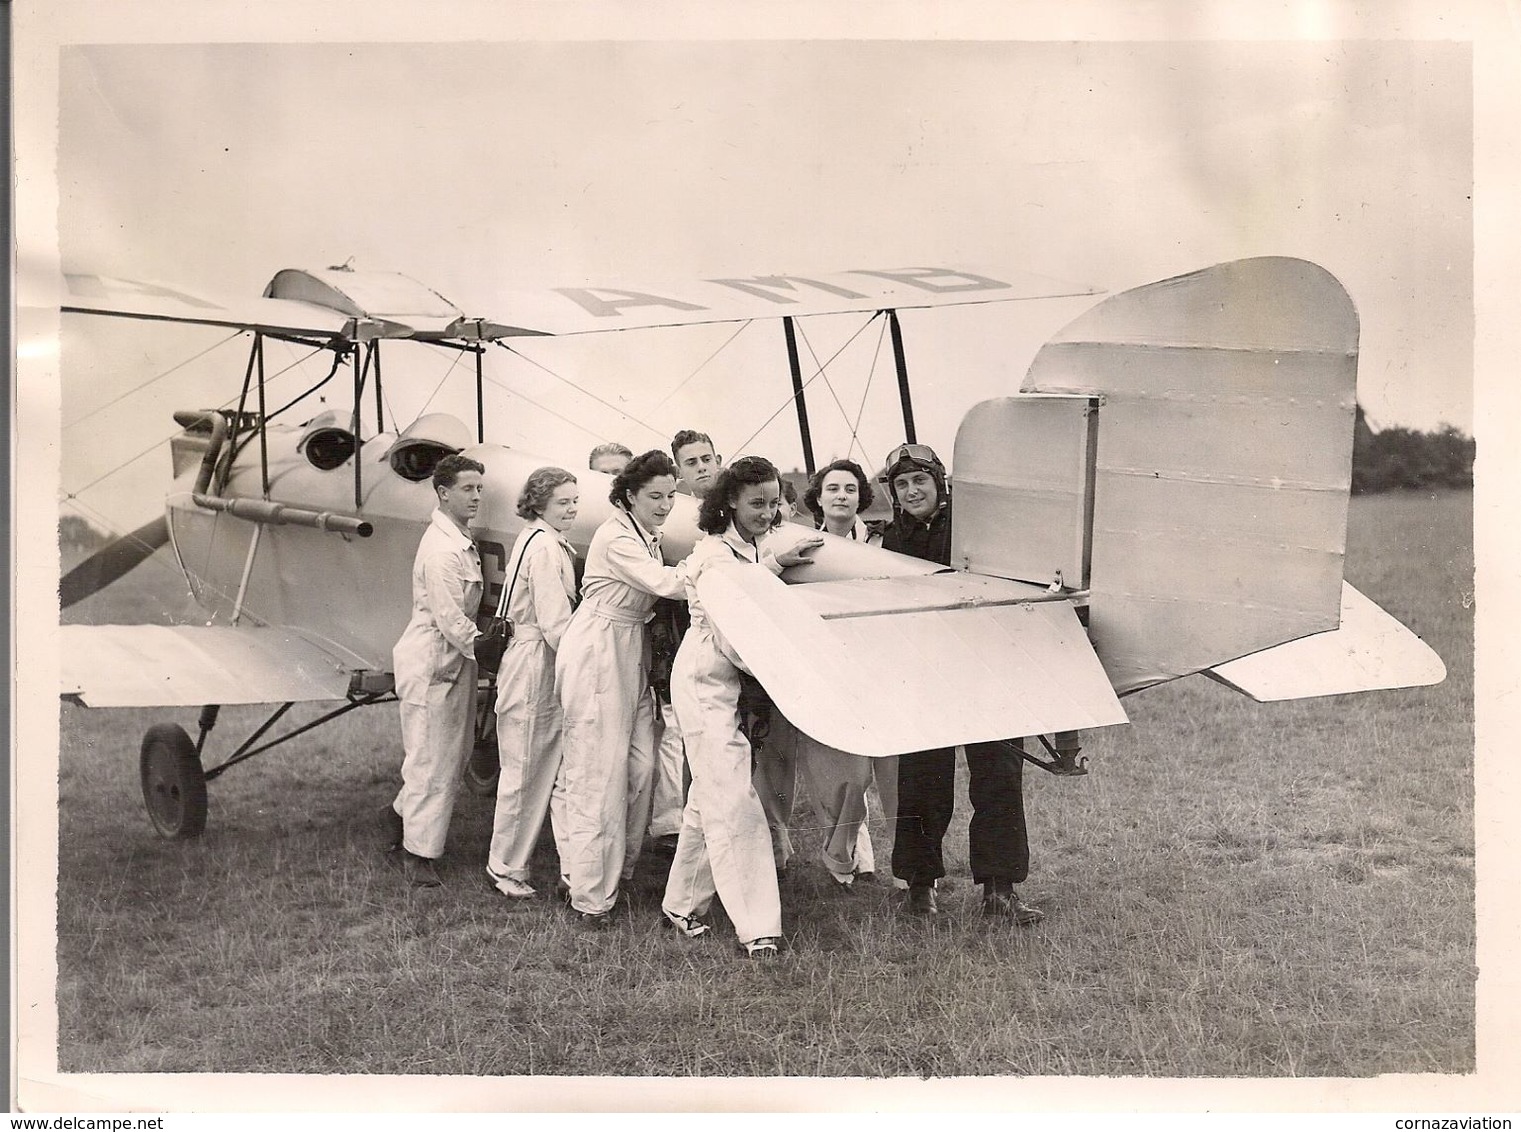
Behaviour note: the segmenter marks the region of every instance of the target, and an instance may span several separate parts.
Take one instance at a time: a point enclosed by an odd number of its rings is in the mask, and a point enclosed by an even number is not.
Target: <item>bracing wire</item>
[[[853,439],[858,437],[859,425],[865,408],[880,356],[883,341],[887,332],[887,321],[883,319],[879,331],[879,335],[855,420],[851,427]],[[856,441],[864,460],[869,464],[870,459],[866,451],[864,444]]]
[[[113,475],[155,451],[171,440],[177,434],[177,430],[155,440],[152,444],[83,485],[62,495],[65,500],[75,500],[81,494]],[[320,348],[286,366],[265,378],[265,385],[300,365],[320,349]],[[235,396],[229,398],[216,408],[222,409],[230,408],[237,400]]]
[[[864,447],[860,443],[846,410],[825,371],[825,366],[820,364],[816,353],[802,328],[798,326],[798,333],[818,370],[818,376],[821,377],[844,421],[850,431],[851,441],[848,451],[860,448],[864,457]]]
[[[483,371],[483,378],[494,387],[522,401],[596,439],[602,439],[601,434],[582,423],[552,409],[512,388],[504,381]]]
[[[741,323],[737,329],[674,388],[652,407],[658,409],[685,387],[692,379],[735,340],[741,332],[747,328],[755,320],[751,319]]]
[[[440,391],[443,385],[458,365],[463,356],[463,352],[455,351],[453,361],[435,386],[432,392],[417,413],[415,417],[421,417],[427,410]]]
[[[521,358],[594,401],[617,413],[625,419],[664,439],[668,438],[668,433],[647,423],[632,415],[625,410],[607,401],[546,366],[540,362],[498,340],[497,345],[513,356]]]
[[[833,362],[879,315],[875,313],[852,334],[850,338],[835,351],[803,384],[804,391],[823,373],[825,367]],[[794,403],[794,398],[790,396],[771,413],[743,444],[739,445],[739,451],[746,451],[754,440],[769,426],[772,421]]]
[[[89,411],[74,420],[63,425],[63,429],[71,428],[95,416],[124,399],[167,377],[244,333],[244,330],[236,330],[231,334],[206,347],[199,352]]]

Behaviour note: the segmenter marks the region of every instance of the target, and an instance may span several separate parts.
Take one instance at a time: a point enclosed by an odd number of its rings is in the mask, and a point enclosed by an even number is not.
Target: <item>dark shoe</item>
[[[572,909],[571,913],[573,923],[580,931],[593,932],[605,930],[611,925],[612,916],[611,912],[597,913],[582,912]]]
[[[411,887],[438,887],[442,885],[442,881],[438,874],[433,860],[406,852],[403,864],[405,878]]]
[[[782,941],[780,937],[761,937],[743,944],[748,958],[752,960],[761,961],[773,960],[779,957]]]
[[[391,804],[387,803],[379,815],[383,852],[394,852],[402,847],[404,836],[404,825],[402,817],[396,812]]]
[[[1022,902],[1014,889],[986,885],[982,905],[983,916],[1004,919],[1012,919],[1014,923],[1020,926],[1032,926],[1041,922],[1045,915],[1040,909]]]
[[[845,894],[852,894],[855,890],[854,886],[856,878],[853,874],[841,875],[829,871],[828,874],[831,879],[833,886],[836,890]]]
[[[915,885],[911,884],[908,891],[908,896],[903,907],[907,913],[916,916],[933,917],[939,915],[939,910],[934,887],[930,885]]]
[[[868,870],[855,873],[855,878],[856,882],[869,885],[875,885],[877,882],[877,874],[873,871]]]

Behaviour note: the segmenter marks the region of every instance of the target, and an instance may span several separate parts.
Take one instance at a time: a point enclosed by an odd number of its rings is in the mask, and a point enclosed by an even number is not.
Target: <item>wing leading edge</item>
[[[1007,591],[967,593],[964,575],[876,580],[869,601],[859,595],[860,583],[817,583],[790,587],[768,572],[737,565],[710,568],[699,581],[699,594],[715,626],[766,688],[778,708],[799,729],[824,744],[853,754],[885,756],[952,745],[1125,723],[1126,718],[1070,602],[1031,599],[1030,588],[1011,583]]]

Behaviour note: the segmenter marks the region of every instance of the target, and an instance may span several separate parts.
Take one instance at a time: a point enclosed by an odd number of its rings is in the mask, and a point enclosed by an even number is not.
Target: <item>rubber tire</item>
[[[145,806],[151,822],[162,837],[173,841],[199,836],[205,829],[208,806],[205,775],[193,743],[185,729],[175,724],[157,724],[144,734],[140,757],[140,774]]]
[[[473,794],[480,796],[496,796],[500,772],[499,755],[495,735],[488,740],[479,740],[473,748],[464,768],[464,779],[467,789]]]
[[[478,697],[474,745],[465,765],[463,774],[466,788],[473,795],[495,797],[497,790],[500,770],[499,755],[496,731],[495,686],[493,681],[482,688]]]

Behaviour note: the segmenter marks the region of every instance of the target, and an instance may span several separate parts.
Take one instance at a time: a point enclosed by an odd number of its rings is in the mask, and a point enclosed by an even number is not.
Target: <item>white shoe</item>
[[[486,870],[495,888],[504,895],[513,899],[528,899],[537,895],[536,890],[526,882],[504,875],[498,874],[488,862]]]
[[[663,909],[666,919],[676,930],[689,939],[695,939],[707,935],[711,929],[709,925],[696,916],[689,917],[680,915]]]

